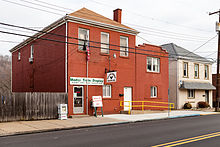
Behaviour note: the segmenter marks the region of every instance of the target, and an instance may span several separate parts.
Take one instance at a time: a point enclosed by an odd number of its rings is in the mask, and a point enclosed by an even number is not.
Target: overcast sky
[[[216,59],[217,43],[217,37],[210,39],[217,35],[215,28],[215,23],[218,19],[218,15],[209,16],[208,13],[216,11],[220,9],[220,5],[219,0],[110,0],[112,1],[106,0],[0,0],[0,22],[23,26],[28,27],[32,27],[36,29],[42,29],[66,14],[73,12],[83,7],[85,7],[107,17],[112,19],[113,15],[113,10],[117,8],[122,8],[122,23],[131,27],[139,31],[140,32],[137,38],[137,44],[146,43],[157,45],[161,45],[167,43],[174,43],[191,51],[197,49],[195,53],[208,58]],[[10,55],[9,49],[10,49],[24,39],[24,37],[17,36],[0,33],[0,54],[6,55]],[[0,31],[16,32],[17,33],[30,35],[34,33],[26,30],[17,31],[17,28],[13,28],[1,25],[0,26]],[[215,63],[213,66],[213,71],[215,71]],[[209,40],[210,41],[204,45],[202,45]],[[53,4],[52,6],[45,3]]]

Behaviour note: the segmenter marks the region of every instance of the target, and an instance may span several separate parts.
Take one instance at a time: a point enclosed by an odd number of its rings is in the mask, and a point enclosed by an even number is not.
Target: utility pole
[[[216,101],[217,105],[215,107],[215,111],[218,112],[219,112],[219,100],[220,100],[219,96],[220,92],[220,87],[219,83],[220,85],[220,80],[219,67],[220,53],[220,27],[218,30],[216,26],[216,30],[218,34],[218,47],[217,62],[217,72],[216,77],[217,75],[216,90]],[[218,25],[220,22],[220,10],[215,12],[209,13],[209,15],[218,14],[219,16],[219,20]]]

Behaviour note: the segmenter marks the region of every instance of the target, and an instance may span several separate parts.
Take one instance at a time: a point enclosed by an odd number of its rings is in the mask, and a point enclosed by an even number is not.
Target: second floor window
[[[18,54],[18,60],[21,60],[21,53],[19,49]]]
[[[85,45],[83,44],[88,45],[89,37],[89,30],[88,29],[80,28],[79,27],[78,35],[78,39],[79,39],[78,43],[79,45],[78,49],[81,50],[83,50],[83,45]]]
[[[209,69],[208,71],[209,66],[207,65],[205,65],[205,71],[204,69],[205,74],[204,72],[204,78],[207,79],[209,78]]]
[[[183,62],[183,77],[188,77],[188,63],[187,62]]]
[[[101,53],[108,54],[109,54],[109,33],[101,32]]]
[[[147,71],[150,72],[159,72],[160,70],[160,59],[158,58],[151,57],[147,57]]]
[[[194,67],[194,76],[195,78],[199,78],[199,64],[195,64]]]
[[[120,56],[123,56],[128,57],[128,37],[120,36]]]
[[[34,47],[35,46],[31,45],[30,52],[30,58],[33,58],[34,56]]]

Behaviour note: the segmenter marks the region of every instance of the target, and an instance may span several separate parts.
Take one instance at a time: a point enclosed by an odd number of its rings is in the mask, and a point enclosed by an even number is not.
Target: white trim
[[[68,14],[67,19],[68,17],[68,22],[70,18],[70,22],[71,21],[83,24],[91,25],[97,27],[108,29],[116,31],[121,31],[127,34],[131,34],[136,35],[139,33],[138,31],[126,28],[113,25],[109,24],[103,23],[96,21],[91,20],[77,17],[73,16],[69,16]]]
[[[65,48],[65,83],[66,81],[65,85],[66,89],[65,87],[66,94],[68,91],[68,75],[67,71],[68,73],[67,67],[68,69],[68,43],[67,45],[68,37],[67,39],[68,35],[68,23],[66,20],[66,35],[65,33],[66,36],[65,41],[66,39]]]
[[[112,94],[112,85],[108,84],[104,85],[102,87],[102,92],[103,98],[111,98]],[[109,94],[111,95],[109,96],[104,96],[103,89],[104,86],[107,87],[109,86],[110,87],[109,91],[110,90]],[[105,90],[106,92],[106,89]]]
[[[106,48],[102,50],[102,44],[101,44],[101,48],[100,51],[102,54],[109,54],[111,52],[109,51],[109,41],[110,41],[110,36],[109,33],[106,32],[101,32],[100,40],[101,40],[101,43],[104,43],[102,42],[102,35],[107,35],[108,36],[108,41],[107,41],[107,44],[108,44],[108,50]],[[104,50],[105,52],[102,52]],[[106,52],[108,52],[106,53]]]
[[[121,53],[121,48],[123,48],[125,47],[120,47],[120,56],[127,57],[129,56],[129,49],[128,51],[129,47],[128,49],[129,45],[128,42],[129,38],[125,36],[120,36],[120,46],[122,46],[121,43],[121,39],[126,39],[126,41],[127,47],[126,45],[125,50],[126,51],[122,51]],[[127,53],[127,56],[126,54]],[[123,56],[123,54],[124,54],[124,55]],[[126,50],[127,49],[127,51]]]
[[[151,98],[157,98],[157,92],[158,94],[157,86],[151,86],[151,90],[150,88],[151,91],[153,87],[153,92],[152,94],[151,92]],[[154,93],[154,89],[156,89],[156,93]],[[156,94],[156,95],[155,96],[155,94]],[[153,96],[152,95],[153,94]]]

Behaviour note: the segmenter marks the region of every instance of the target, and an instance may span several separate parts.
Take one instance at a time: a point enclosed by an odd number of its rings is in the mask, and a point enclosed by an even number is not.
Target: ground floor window
[[[191,89],[189,89],[187,90],[188,94],[188,98],[195,98],[195,90]]]
[[[155,86],[151,86],[151,98],[153,98],[157,97],[157,87]]]
[[[111,98],[111,85],[103,85],[103,98]]]

